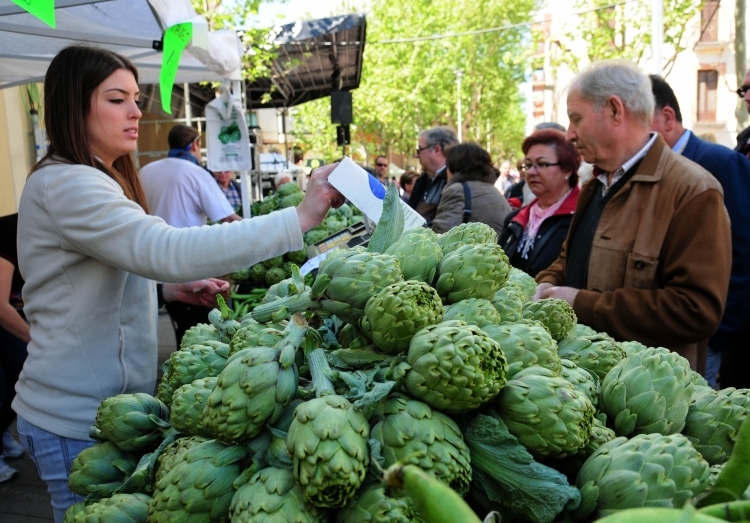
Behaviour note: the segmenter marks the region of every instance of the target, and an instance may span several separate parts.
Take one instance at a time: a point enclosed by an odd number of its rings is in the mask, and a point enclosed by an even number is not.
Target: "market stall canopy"
[[[197,16],[189,0],[55,0],[57,26],[53,29],[9,0],[0,0],[0,88],[42,81],[50,62],[61,48],[79,42],[88,42],[115,51],[131,59],[138,68],[141,84],[159,83],[162,53],[158,51],[163,31],[170,26],[193,19]],[[209,32],[207,50],[191,46],[182,55],[175,83],[187,83],[241,79],[241,44],[236,33],[229,30]]]
[[[331,91],[356,89],[360,84],[366,32],[366,22],[364,13],[339,16],[298,22],[275,27],[269,35],[269,40],[279,46],[277,58],[273,61],[271,78],[262,78],[247,84],[248,105],[254,108],[275,107],[290,107],[330,95]],[[262,103],[261,98],[266,93],[270,93],[270,101]]]

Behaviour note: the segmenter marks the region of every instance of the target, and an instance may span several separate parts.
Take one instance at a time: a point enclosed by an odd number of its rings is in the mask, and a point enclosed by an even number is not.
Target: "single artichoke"
[[[304,194],[301,188],[294,182],[288,182],[279,186],[276,194],[281,198],[292,195],[297,194]]]
[[[287,275],[283,268],[279,267],[274,268],[270,268],[266,271],[264,280],[266,285],[271,286],[277,284],[287,278]]]
[[[209,441],[209,439],[201,436],[190,436],[177,439],[165,447],[157,459],[155,477],[155,485],[173,469],[181,460],[181,454],[186,451],[204,442]]]
[[[575,390],[571,384],[548,369],[540,367],[529,367],[517,373],[506,385],[496,400],[500,416],[510,432],[536,457],[546,457],[563,458],[576,455],[589,441],[595,410],[587,396]]]
[[[70,474],[68,478],[68,485],[71,491],[81,495],[86,496],[95,491],[107,490],[111,492],[120,486],[135,469],[138,463],[137,456],[121,449],[111,442],[107,441],[94,445],[80,452],[73,462]]]
[[[328,515],[322,510],[306,502],[303,496],[301,487],[297,484],[291,470],[275,468],[266,468],[255,473],[248,483],[241,487],[233,497],[230,507],[231,523],[325,523]]]
[[[450,304],[469,298],[483,298],[491,301],[497,291],[506,283],[510,269],[507,256],[499,245],[483,243],[475,245],[466,245],[451,252],[447,251],[438,267],[438,274],[435,286],[438,293],[445,302]]]
[[[469,222],[457,226],[444,233],[437,236],[437,242],[441,247],[444,254],[448,254],[465,245],[488,244],[497,244],[498,238],[496,231],[486,224],[479,222]]]
[[[437,242],[437,236],[431,229],[423,228],[408,230],[395,242],[385,250],[385,254],[391,255],[397,258],[401,266],[404,279],[421,281],[430,284],[434,281],[437,267],[443,256],[443,252]]]
[[[279,323],[260,323],[253,321],[252,323],[246,322],[244,326],[238,330],[232,338],[228,355],[230,357],[241,350],[248,348],[259,347],[273,347],[283,339],[287,322],[283,321]]]
[[[415,334],[411,341],[406,361],[410,367],[405,376],[405,386],[412,396],[443,412],[462,413],[476,408],[495,397],[505,383],[508,365],[499,344],[478,327],[454,320],[425,328]]]
[[[279,209],[282,209],[290,207],[296,207],[301,203],[304,198],[304,193],[298,192],[287,196],[281,197],[279,201]]]
[[[446,483],[454,490],[462,495],[468,492],[472,474],[469,450],[456,423],[447,416],[431,408],[426,404],[402,394],[394,394],[384,403],[381,420],[372,427],[371,438],[379,442],[383,459],[382,467],[387,468],[400,461],[409,461],[417,465],[427,473]]]
[[[165,364],[166,371],[161,379],[156,397],[169,406],[172,402],[174,391],[181,386],[192,383],[196,379],[218,376],[225,366],[228,356],[230,346],[222,342],[208,340],[200,344],[194,344],[189,347],[173,352]]]
[[[577,320],[576,315],[572,308],[566,301],[553,298],[548,298],[529,303],[523,308],[523,317],[541,322],[549,331],[555,341],[559,342],[568,336],[574,330]]]
[[[407,498],[394,498],[387,495],[384,487],[374,484],[363,488],[358,492],[356,497],[350,500],[345,507],[339,510],[336,515],[336,523],[419,523],[423,521]]]
[[[414,334],[425,327],[439,323],[443,320],[443,305],[435,290],[425,283],[412,280],[406,280],[386,287],[368,300],[360,324],[363,333],[370,338],[379,349],[388,354],[395,354],[406,351]]]
[[[583,455],[587,458],[593,454],[600,447],[604,444],[617,438],[614,431],[606,427],[606,425],[596,417],[594,417],[590,436],[586,445],[582,450]]]
[[[546,368],[559,375],[561,371],[561,362],[557,352],[557,344],[543,325],[538,322],[527,322],[514,324],[486,325],[483,329],[492,339],[499,343],[509,365],[508,379],[524,368],[538,365]]]
[[[703,491],[710,475],[708,464],[694,448],[687,438],[679,434],[666,435],[656,434],[641,434],[629,439],[619,437],[600,446],[583,465],[576,480],[576,485],[581,491],[581,504],[572,514],[574,521],[586,521],[599,518],[618,510],[643,507],[671,507],[680,508],[695,495]]]
[[[108,440],[114,443],[121,449],[127,451],[148,451],[156,448],[163,439],[163,431],[170,428],[168,423],[169,411],[166,405],[159,400],[145,393],[121,394],[107,398],[101,403],[97,411],[95,424],[90,428],[90,436],[100,441]]]
[[[266,269],[279,268],[283,265],[283,255],[267,259],[262,262]]]
[[[236,488],[241,486],[234,483],[243,479],[244,462],[248,452],[245,447],[238,445],[230,446],[215,440],[208,440],[181,453],[179,462],[157,482],[151,505],[148,512],[148,521],[162,523],[180,523],[190,521],[228,522],[230,504]]]
[[[573,331],[570,335],[576,337],[591,336],[595,336],[600,334],[592,328],[588,326],[578,323]]]
[[[202,344],[207,341],[214,341],[221,342],[222,338],[221,333],[213,325],[207,324],[199,323],[186,331],[180,343],[180,349],[185,349],[195,344]]]
[[[630,356],[637,352],[647,349],[648,347],[639,342],[635,341],[630,341],[628,342],[620,342],[620,347],[624,352],[626,356]]]
[[[149,496],[141,493],[133,494],[116,494],[112,496],[90,504],[77,504],[70,508],[66,514],[64,523],[146,523],[149,507],[152,500]]]
[[[535,279],[528,274],[521,270],[516,268],[512,268],[509,277],[509,282],[512,282],[518,285],[522,290],[525,296],[525,301],[530,301],[536,292],[537,286]]]
[[[592,336],[568,337],[558,342],[558,353],[560,357],[571,361],[580,367],[594,374],[602,381],[610,370],[625,357],[625,353],[615,341],[607,336],[597,335]]]
[[[268,269],[261,263],[253,265],[250,269],[250,280],[259,283],[265,283],[265,276]]]
[[[287,259],[296,265],[301,266],[308,260],[308,256],[306,248],[303,248],[297,251],[293,251],[286,254]]]
[[[204,425],[202,416],[210,395],[218,380],[216,377],[198,379],[189,384],[181,386],[175,391],[170,411],[170,422],[175,429],[185,434],[209,437],[213,433]]]
[[[518,284],[509,280],[503,287],[498,290],[492,298],[491,302],[500,316],[501,322],[510,323],[516,322],[522,318],[522,312],[527,299],[524,292]]]
[[[482,328],[486,325],[496,325],[501,322],[501,318],[498,312],[490,301],[483,299],[473,298],[469,298],[445,307],[444,321],[459,320]]]
[[[273,423],[280,415],[283,409],[293,398],[297,391],[299,374],[295,362],[296,350],[301,344],[307,329],[306,323],[298,315],[289,322],[284,338],[277,347],[258,347],[243,349],[232,356],[219,376],[216,384],[208,398],[206,407],[202,415],[204,425],[212,431],[213,435],[225,441],[244,441],[255,436],[269,423]]]
[[[355,494],[365,477],[369,461],[369,450],[368,446],[369,426],[365,417],[353,408],[350,402],[341,396],[327,395],[312,399],[298,406],[294,413],[294,418],[287,435],[287,448],[293,459],[294,477],[302,488],[305,500],[316,506],[335,508],[344,506]]]
[[[598,407],[600,391],[600,382],[596,375],[577,365],[568,359],[562,358],[561,360],[562,366],[559,375],[571,384],[578,391],[586,395],[591,401],[594,407]]]
[[[733,453],[736,438],[741,424],[747,417],[750,410],[750,389],[742,389],[728,388],[718,391],[702,386],[691,398],[685,425],[682,434],[689,438],[696,448],[710,465],[716,465],[725,463]]]
[[[617,364],[606,376],[601,384],[600,410],[606,414],[613,423],[612,427],[618,436],[630,436],[634,434],[649,434],[656,433],[667,435],[680,432],[684,427],[694,386],[691,380],[689,363],[686,359],[673,352],[660,348],[650,348],[638,352]]]

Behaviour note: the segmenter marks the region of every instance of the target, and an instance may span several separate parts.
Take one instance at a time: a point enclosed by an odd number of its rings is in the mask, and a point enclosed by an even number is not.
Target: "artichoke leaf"
[[[577,508],[581,500],[580,490],[570,484],[564,475],[553,469],[536,462],[524,447],[508,431],[502,420],[496,417],[480,414],[470,424],[464,433],[466,443],[470,450],[473,473],[470,496],[475,496],[479,502],[489,502],[491,507],[482,506],[488,510],[497,509],[511,520],[519,519],[529,520],[535,523],[550,523],[564,510]]]
[[[400,238],[404,230],[404,212],[401,204],[401,200],[397,190],[395,184],[390,184],[383,205],[383,210],[376,229],[373,233],[367,248],[368,252],[384,253],[387,248]]]

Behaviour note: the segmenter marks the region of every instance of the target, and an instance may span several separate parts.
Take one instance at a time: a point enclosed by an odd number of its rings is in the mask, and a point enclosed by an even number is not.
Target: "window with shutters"
[[[718,0],[706,0],[703,8],[701,12],[701,28],[700,43],[718,41],[718,22],[719,14],[718,10],[719,2]]]
[[[698,81],[697,90],[698,94],[697,105],[697,121],[716,121],[717,92],[718,78],[718,71],[714,70],[702,70],[698,72]]]

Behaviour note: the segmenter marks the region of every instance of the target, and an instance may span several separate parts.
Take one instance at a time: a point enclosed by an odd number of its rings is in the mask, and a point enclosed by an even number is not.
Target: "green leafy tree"
[[[413,154],[419,130],[438,125],[461,126],[464,140],[473,140],[490,149],[495,159],[510,157],[517,151],[524,136],[525,119],[521,109],[522,99],[519,86],[525,79],[530,38],[528,27],[522,26],[491,32],[476,32],[480,28],[511,26],[529,21],[535,0],[520,0],[513,2],[450,0],[374,0],[368,13],[368,25],[361,86],[353,93],[355,126],[351,141],[364,147],[372,154],[390,150],[397,154]],[[323,152],[335,145],[335,129],[329,125],[329,100],[325,99],[305,104],[298,108],[296,122],[297,138],[307,146]],[[463,70],[461,92],[463,121],[457,122],[457,91],[455,70]],[[442,35],[438,38],[401,42],[397,40]]]

